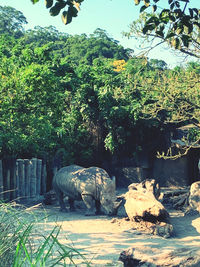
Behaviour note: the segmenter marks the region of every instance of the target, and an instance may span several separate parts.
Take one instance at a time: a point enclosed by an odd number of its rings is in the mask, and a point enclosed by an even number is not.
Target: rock
[[[137,183],[135,187],[133,184],[129,187],[129,191],[125,194],[126,203],[125,201],[125,209],[128,216],[130,220],[134,221],[134,220],[138,221],[143,220],[147,221],[154,222],[154,223],[158,221],[168,222],[169,216],[168,212],[167,211],[161,203],[157,200],[152,191],[152,187],[151,186],[149,191],[147,188],[143,188],[143,186],[138,184]]]
[[[191,185],[190,190],[189,200],[189,204],[191,208],[198,211],[199,213],[200,211],[200,181],[196,182],[195,182]]]
[[[138,267],[136,266],[145,267],[179,267],[177,266],[186,267],[196,267],[200,266],[200,253],[198,248],[193,249],[187,248],[178,248],[172,251],[164,251],[162,252],[159,248],[143,246],[144,247],[135,248],[133,247],[121,252],[119,259],[121,261],[124,263],[124,267],[133,267],[131,266]]]
[[[173,226],[170,224],[163,222],[159,222],[153,223],[146,221],[142,221],[138,222],[134,221],[130,221],[128,217],[124,217],[126,218],[115,218],[110,222],[113,223],[114,223],[123,228],[125,225],[128,230],[126,231],[129,232],[132,236],[132,234],[143,235],[141,234],[150,235],[156,235],[164,238],[168,238],[172,236],[173,232]]]
[[[164,205],[171,209],[182,210],[184,210],[188,208],[189,204],[188,200],[190,187],[177,187],[173,188],[163,188],[161,189],[161,193],[159,199],[160,202]]]
[[[132,223],[132,227],[133,227],[142,232],[149,233],[155,235],[161,236],[165,238],[172,236],[173,230],[173,226],[169,222],[169,214],[163,205],[155,198],[154,191],[157,197],[160,195],[159,186],[156,185],[155,180],[148,180],[141,183],[133,184],[129,185],[129,191],[125,195],[125,210],[127,215],[129,219]]]
[[[160,222],[152,226],[152,230],[153,230],[152,234],[157,235],[162,237],[167,238],[171,237],[173,233],[173,226],[170,224],[164,222]]]
[[[150,192],[152,192],[156,199],[158,199],[160,195],[160,187],[158,183],[153,179],[147,179],[145,180],[140,183],[133,183],[128,186],[128,189],[131,190],[143,191],[143,189],[145,189]]]
[[[176,209],[183,209],[187,208],[188,204],[188,201],[189,193],[184,193],[186,194],[182,194],[176,197],[175,196],[172,202],[173,202],[173,208]]]
[[[191,216],[189,217],[194,216],[198,216],[199,218],[199,212],[198,211],[193,209],[194,208],[189,207],[185,210],[184,215],[185,216]]]

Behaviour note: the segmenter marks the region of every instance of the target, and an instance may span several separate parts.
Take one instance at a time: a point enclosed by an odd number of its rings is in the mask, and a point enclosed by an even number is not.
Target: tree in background
[[[169,70],[165,62],[158,60],[150,60],[145,57],[135,57],[132,51],[124,49],[103,30],[98,28],[93,34],[88,36],[84,34],[72,36],[60,33],[54,28],[39,28],[23,33],[19,39],[11,35],[1,34],[0,51],[0,86],[1,98],[0,113],[1,117],[0,126],[0,140],[1,156],[6,154],[30,157],[44,154],[53,155],[58,151],[62,151],[65,155],[65,164],[76,162],[83,165],[90,165],[94,162],[100,163],[107,156],[114,155],[118,157],[131,157],[139,152],[147,146],[154,152],[160,150],[159,145],[166,129],[170,125],[174,127],[184,125],[191,122],[196,124],[199,120],[199,96],[198,92],[199,74],[199,65],[192,63],[185,68],[178,67],[173,70]]]
[[[168,0],[163,7],[160,7],[159,3],[164,4],[159,0],[134,0],[135,5],[141,5],[140,12],[142,15],[138,21],[132,25],[129,35],[136,33],[142,34],[150,40],[157,38],[160,40],[160,43],[166,43],[185,54],[199,58],[199,49],[200,41],[199,43],[200,17],[199,8],[192,6],[192,0]],[[50,14],[53,16],[57,16],[62,10],[62,19],[65,24],[71,23],[73,17],[77,17],[81,3],[85,0],[78,0],[74,1],[70,0],[55,0],[46,0],[46,7],[50,9]],[[38,2],[40,0],[30,0],[34,3]],[[127,4],[123,2],[124,5]]]
[[[23,25],[28,23],[23,13],[11,7],[7,6],[4,7],[0,6],[0,34],[4,34],[6,33],[9,35],[13,35],[17,38],[21,37],[23,34],[24,30]]]
[[[187,55],[194,56],[198,58],[200,57],[199,51],[200,51],[199,33],[200,29],[200,15],[199,10],[196,6],[192,6],[192,1],[188,0],[168,0],[168,4],[164,7],[160,9],[160,0],[145,0],[143,1],[139,0],[135,0],[136,5],[142,4],[140,11],[142,15],[139,20],[134,23],[132,29],[134,32],[141,33],[149,39],[153,39],[158,38],[161,43],[166,43],[170,46],[174,48]]]

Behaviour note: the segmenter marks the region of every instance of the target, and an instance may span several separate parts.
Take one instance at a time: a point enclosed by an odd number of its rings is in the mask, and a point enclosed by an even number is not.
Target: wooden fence
[[[41,159],[33,158],[31,159],[18,159],[0,160],[0,199],[7,201],[17,199],[21,199],[38,198],[46,192],[46,178],[47,174],[46,169],[46,164],[43,163]]]

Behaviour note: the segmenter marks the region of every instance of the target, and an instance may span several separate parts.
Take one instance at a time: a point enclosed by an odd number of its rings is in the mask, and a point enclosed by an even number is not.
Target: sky
[[[78,15],[69,25],[65,25],[62,23],[60,15],[53,17],[49,15],[49,10],[45,8],[44,0],[40,0],[37,4],[33,5],[30,0],[0,0],[0,6],[11,6],[22,12],[27,19],[28,23],[25,29],[33,28],[38,25],[43,27],[51,25],[55,26],[59,31],[74,35],[75,34],[80,34],[84,33],[89,34],[93,33],[95,29],[100,28],[107,31],[108,35],[118,41],[126,48],[130,48],[135,51],[135,55],[139,54],[138,44],[133,38],[129,39],[123,36],[121,32],[128,32],[131,22],[139,17],[139,11],[140,7],[134,5],[134,0],[85,0],[81,5],[81,10]],[[176,57],[174,53],[170,53],[166,47],[158,47],[152,51],[147,55],[152,58],[162,59],[168,63],[169,67],[173,67],[181,63],[180,57]],[[200,0],[192,0],[193,4],[193,7],[200,7]],[[168,0],[160,0],[164,2]]]

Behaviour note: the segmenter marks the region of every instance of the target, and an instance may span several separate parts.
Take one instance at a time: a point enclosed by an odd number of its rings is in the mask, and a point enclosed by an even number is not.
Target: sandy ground
[[[90,262],[90,266],[123,266],[122,262],[118,261],[119,256],[122,251],[132,246],[137,247],[151,247],[158,251],[167,252],[171,251],[177,248],[181,248],[185,247],[190,248],[200,248],[200,216],[184,216],[183,212],[173,210],[169,211],[171,218],[171,223],[174,228],[174,236],[167,239],[149,234],[142,233],[132,228],[131,223],[123,218],[114,218],[106,216],[92,216],[88,217],[84,216],[84,210],[80,209],[74,212],[63,213],[59,211],[58,205],[53,205],[51,206],[46,206],[45,211],[48,216],[44,221],[38,222],[38,229],[44,233],[48,233],[57,225],[61,226],[61,231],[58,239],[61,243],[70,245],[84,253],[86,259]],[[38,217],[42,217],[45,209],[38,205],[34,210],[34,214]],[[77,259],[76,264],[79,266],[87,266]]]

